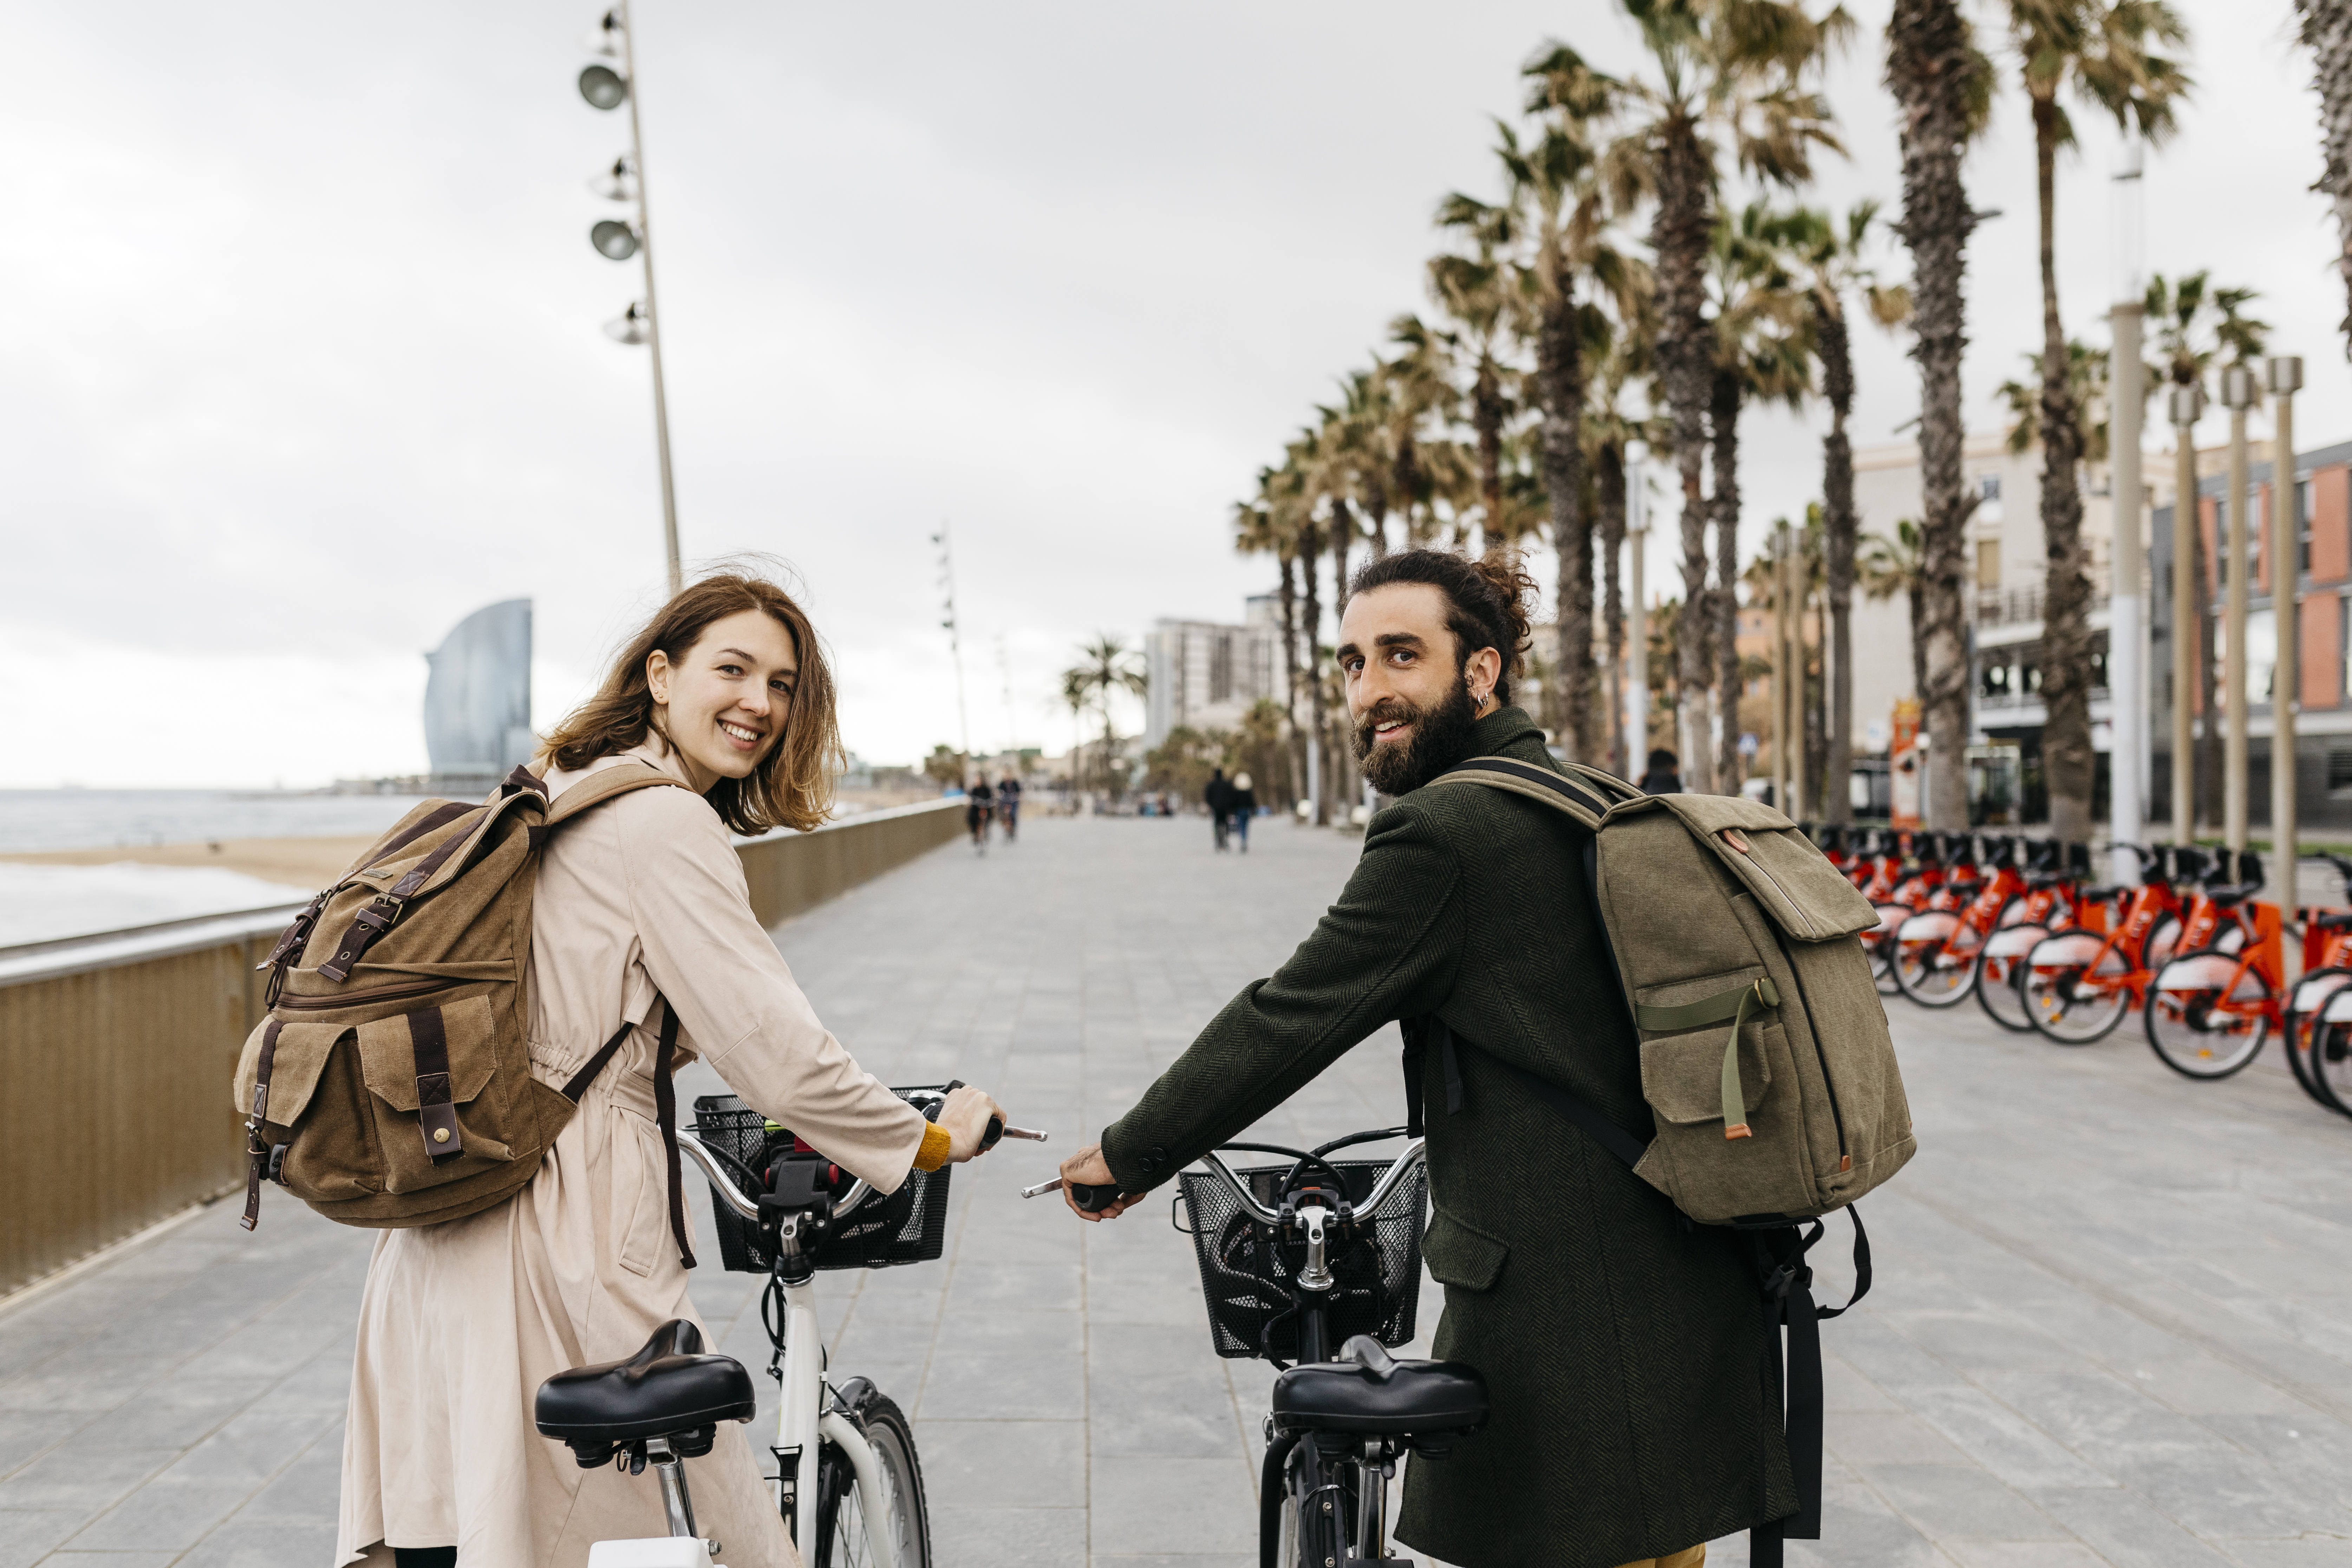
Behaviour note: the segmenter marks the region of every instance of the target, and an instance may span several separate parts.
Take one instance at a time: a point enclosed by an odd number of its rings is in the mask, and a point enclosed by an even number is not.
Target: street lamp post
[[[2233,855],[2246,848],[2248,820],[2248,664],[2245,643],[2252,560],[2246,416],[2256,397],[2253,371],[2247,365],[2226,366],[2221,378],[2223,399],[2231,413],[2226,508],[2216,538],[2226,575],[2224,672],[2227,726],[2225,746],[2225,839]]]
[[[592,228],[592,245],[613,260],[641,257],[646,298],[605,330],[619,341],[647,345],[652,369],[656,441],[669,593],[674,596],[683,588],[682,569],[674,489],[645,165],[628,0],[622,0],[604,15],[591,47],[599,54],[621,59],[621,71],[595,63],[583,69],[578,82],[582,96],[591,106],[605,112],[627,103],[632,144],[624,169],[616,163],[611,182],[602,186],[612,200],[627,201],[633,195],[636,219],[633,226],[606,220]]]
[[[1645,443],[1633,442],[1627,447],[1628,577],[1632,607],[1631,667],[1625,687],[1626,767],[1630,777],[1638,781],[1646,771],[1648,746],[1648,663],[1649,641],[1644,569],[1647,531]]]
[[[2266,362],[2266,381],[2273,400],[2271,575],[2276,644],[2272,700],[2273,736],[2271,748],[2272,898],[2285,910],[2299,905],[2296,873],[2299,842],[2296,733],[2300,695],[2298,592],[2300,588],[2302,515],[2299,504],[2293,415],[2294,395],[2302,385],[2303,363],[2298,356],[2273,356]]]
[[[2196,807],[2189,703],[2197,688],[2197,659],[2200,655],[2193,563],[2195,552],[2201,548],[2193,428],[2206,404],[2201,384],[2174,386],[2168,410],[2175,428],[2176,461],[2171,606],[2171,795],[2174,842],[2185,846],[2194,842]]]
[[[1776,522],[1770,543],[1771,578],[1770,665],[1771,716],[1766,741],[1769,746],[1767,773],[1776,805],[1793,819],[1797,814],[1791,803],[1788,738],[1790,655],[1788,580],[1789,529],[1785,519]]]
[[[2109,669],[2110,710],[2111,880],[2121,886],[2138,881],[2141,863],[2129,847],[2141,841],[2148,757],[2145,566],[2140,529],[2144,490],[2141,466],[2143,405],[2141,344],[2144,306],[2139,235],[2142,149],[2136,136],[2126,141],[2116,174],[2116,300],[2111,310],[2109,443],[2111,515]]]

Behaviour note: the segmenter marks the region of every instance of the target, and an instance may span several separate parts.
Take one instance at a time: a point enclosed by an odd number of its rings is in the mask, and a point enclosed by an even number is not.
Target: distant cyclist
[[[1022,786],[1018,778],[1008,772],[996,786],[995,807],[1006,843],[1010,844],[1015,840],[1022,793]]]
[[[982,774],[968,791],[966,815],[967,826],[975,847],[984,853],[992,809],[993,795],[990,785]]]

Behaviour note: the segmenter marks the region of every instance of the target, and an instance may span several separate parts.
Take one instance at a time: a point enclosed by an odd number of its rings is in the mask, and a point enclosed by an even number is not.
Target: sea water
[[[417,797],[366,795],[341,795],[250,791],[91,790],[0,790],[0,854],[134,847],[243,838],[343,836],[382,833],[417,805]],[[188,917],[253,910],[306,899],[316,889],[287,886],[222,868],[144,866],[127,862],[95,866],[0,864],[0,945],[46,941]]]

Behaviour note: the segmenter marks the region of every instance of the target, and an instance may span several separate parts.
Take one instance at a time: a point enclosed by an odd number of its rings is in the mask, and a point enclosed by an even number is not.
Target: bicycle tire
[[[2284,1020],[2283,1041],[2289,1065],[2299,1087],[2315,1101],[2333,1110],[2345,1110],[2317,1075],[2317,1058],[2313,1054],[2327,1026],[2321,1016],[2335,994],[2352,983],[2352,966],[2328,966],[2305,973],[2292,990]]]
[[[1881,922],[1864,940],[1874,985],[1879,994],[1888,996],[1900,994],[1900,988],[1892,973],[1894,932],[1915,912],[1909,906],[1883,901],[1875,905]]]
[[[2310,1064],[2313,1080],[2323,1104],[2347,1116],[2352,1116],[2352,1024],[2322,1020],[2320,1036],[2315,1040]]]
[[[893,1521],[899,1568],[932,1568],[933,1560],[922,1474],[910,1423],[896,1403],[868,1387],[851,1403],[851,1419],[873,1443],[892,1491],[880,1512]],[[849,1457],[829,1440],[822,1447],[814,1548],[807,1558],[811,1568],[866,1568],[873,1560],[866,1536],[876,1512],[864,1496]]]
[[[2089,999],[2075,992],[2074,985],[2095,964],[2102,980],[2112,980],[2126,973],[2123,957],[2106,945],[2105,933],[2074,926],[2053,931],[2030,952],[2018,983],[2032,1026],[2053,1043],[2072,1047],[2089,1046],[2111,1035],[2132,1007],[2128,992],[2103,986]]]
[[[1962,911],[1930,911],[1913,916],[1895,933],[1892,970],[1901,992],[1915,1003],[1937,1011],[1957,1005],[1973,991],[1983,944],[1981,938],[1961,962],[1948,962],[1953,943],[1969,931]],[[1916,933],[1906,942],[1906,931]]]
[[[2271,988],[2257,972],[2241,966],[2235,954],[2208,947],[2175,957],[2151,980],[2144,1013],[2144,1028],[2152,1050],[2166,1065],[2185,1077],[2208,1082],[2234,1075],[2255,1059],[2269,1037],[2267,1011],[2252,1013],[2250,1026],[2238,1026],[2250,1016],[2242,1010],[2246,1003],[2271,999]],[[2208,1027],[2217,1006],[2224,1003],[2235,1005],[2223,1012],[2223,1027]]]
[[[1998,1025],[2014,1033],[2030,1034],[2036,1031],[2021,989],[2031,949],[2051,934],[2051,928],[2039,924],[2021,923],[1998,929],[1980,952],[1974,991],[1982,1010]]]

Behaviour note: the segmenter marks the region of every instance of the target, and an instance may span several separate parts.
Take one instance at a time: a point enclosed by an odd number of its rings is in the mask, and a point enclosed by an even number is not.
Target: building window
[[[1997,589],[2000,584],[2001,578],[2000,561],[2000,547],[1999,540],[1982,540],[1976,543],[1976,585],[1980,589]]]
[[[1998,502],[2001,498],[2001,478],[1995,473],[1979,477],[1979,494],[1982,500]]]
[[[1982,669],[1979,690],[1981,697],[1989,700],[2006,701],[2011,691],[2011,669],[2005,664],[1988,664]]]
[[[2311,481],[2306,477],[2296,480],[2293,487],[2298,549],[2298,573],[2308,574],[2311,568],[2313,535],[2311,508]]]
[[[2352,790],[2352,749],[2332,748],[2328,754],[2328,787],[2331,792]]]
[[[2231,555],[2229,507],[2227,498],[2216,498],[2215,505],[2214,545],[2216,557],[2215,584],[2218,588],[2227,584]]]

